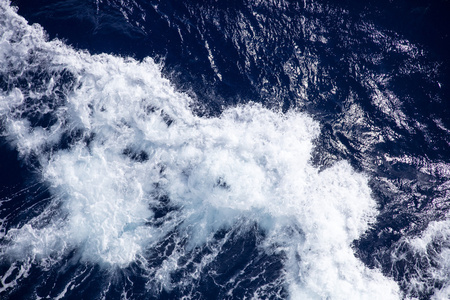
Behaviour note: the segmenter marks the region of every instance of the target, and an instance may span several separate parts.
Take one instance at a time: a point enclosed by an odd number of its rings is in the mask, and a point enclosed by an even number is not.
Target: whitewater
[[[106,54],[94,55],[67,45],[61,40],[49,40],[39,24],[29,25],[6,0],[0,3],[0,74],[6,83],[0,90],[0,115],[2,136],[25,164],[33,167],[35,183],[49,194],[38,202],[25,208],[26,214],[20,221],[12,221],[17,210],[6,210],[16,197],[0,198],[0,208],[9,213],[1,220],[0,259],[10,265],[0,276],[0,294],[14,290],[36,267],[44,273],[54,268],[63,269],[75,264],[83,265],[87,275],[93,266],[101,270],[111,284],[121,275],[126,278],[131,266],[138,268],[148,293],[155,295],[181,287],[185,289],[219,258],[226,244],[253,230],[258,231],[257,246],[259,256],[277,256],[282,263],[280,276],[271,285],[283,285],[291,299],[402,299],[398,283],[377,268],[369,268],[354,255],[353,242],[364,234],[376,220],[378,208],[368,184],[368,175],[355,171],[347,161],[340,161],[328,168],[320,169],[311,162],[311,155],[322,125],[306,113],[294,109],[285,113],[253,103],[226,108],[218,117],[194,113],[202,105],[189,95],[178,91],[162,73],[162,66],[149,57],[142,60]],[[61,299],[77,286],[77,277],[87,276],[80,272],[62,288],[57,286],[44,292],[34,291],[33,297]],[[435,226],[449,227],[446,222],[437,222],[420,238],[406,241],[419,253],[436,233]],[[264,298],[266,286],[262,285],[251,297],[255,299]],[[135,298],[124,288],[122,294],[125,300]],[[102,287],[103,299],[112,284]],[[189,265],[189,271],[176,273]],[[228,296],[233,297],[233,288],[229,288]],[[196,299],[194,291],[187,298]],[[192,254],[203,250],[201,257]]]

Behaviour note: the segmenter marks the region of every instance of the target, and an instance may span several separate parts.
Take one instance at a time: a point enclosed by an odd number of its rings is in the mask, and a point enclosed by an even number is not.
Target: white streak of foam
[[[425,231],[420,236],[410,239],[405,239],[407,244],[411,246],[413,254],[417,256],[421,259],[428,262],[429,266],[428,268],[423,270],[419,269],[415,270],[416,274],[412,279],[411,289],[415,289],[419,291],[424,291],[428,287],[423,284],[423,279],[425,278],[442,284],[441,288],[434,290],[433,299],[448,299],[450,292],[450,219],[448,219],[441,221],[434,221],[430,223]]]
[[[342,162],[320,173],[309,161],[314,139],[319,134],[319,124],[304,114],[292,112],[284,116],[255,104],[227,109],[219,118],[203,118],[195,116],[188,107],[191,101],[186,95],[175,92],[169,81],[161,77],[160,67],[150,59],[139,62],[103,54],[94,55],[74,50],[57,41],[47,42],[39,26],[31,27],[2,2],[1,7],[3,20],[0,44],[0,63],[3,73],[8,73],[7,65],[17,68],[28,68],[27,57],[32,49],[41,59],[42,68],[55,71],[68,70],[75,75],[77,88],[66,95],[68,101],[55,112],[59,122],[48,129],[34,128],[15,111],[23,99],[23,94],[15,89],[0,95],[0,113],[6,117],[6,134],[22,155],[38,154],[43,176],[60,206],[61,213],[47,224],[37,216],[30,224],[11,230],[5,235],[10,242],[2,252],[10,258],[31,257],[38,261],[56,253],[61,254],[74,248],[82,250],[82,259],[104,265],[127,266],[175,228],[189,239],[186,251],[207,242],[218,229],[234,227],[242,219],[254,220],[269,234],[265,244],[268,252],[275,247],[286,254],[286,276],[292,298],[326,299],[389,299],[398,297],[397,285],[377,270],[370,270],[355,258],[350,244],[367,229],[377,212],[365,176],[352,171],[348,163]],[[154,194],[165,193],[179,210],[160,227],[146,224],[154,215],[149,208],[157,204]],[[81,140],[69,149],[50,152],[43,151],[46,145],[55,143],[67,129],[79,129],[93,139],[88,146]],[[175,251],[156,273],[166,282],[177,266],[175,258],[179,253]],[[135,161],[123,154],[126,148],[136,152],[145,151],[149,157],[146,161]],[[167,118],[174,122],[167,126]]]

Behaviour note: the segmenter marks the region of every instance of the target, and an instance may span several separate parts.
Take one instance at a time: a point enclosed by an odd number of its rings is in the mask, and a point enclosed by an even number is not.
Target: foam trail
[[[234,228],[239,233],[239,226],[256,223],[266,232],[266,238],[261,246],[268,252],[282,253],[285,258],[285,282],[293,299],[398,299],[398,285],[377,271],[368,269],[356,259],[350,246],[368,227],[377,213],[365,176],[354,172],[347,162],[341,162],[320,173],[309,161],[314,139],[318,137],[320,125],[305,114],[294,112],[283,115],[254,104],[227,109],[219,118],[195,117],[190,108],[192,100],[184,94],[176,92],[168,80],[162,77],[160,67],[149,58],[141,62],[109,55],[94,55],[73,49],[58,41],[47,41],[41,27],[30,26],[3,1],[0,5],[0,73],[7,82],[0,95],[0,112],[4,126],[3,136],[16,148],[23,159],[37,159],[43,183],[49,186],[52,198],[48,208],[23,225],[7,229],[1,248],[1,255],[12,262],[29,261],[41,265],[75,250],[79,251],[81,260],[106,267],[123,268],[138,260],[145,260],[145,253],[172,232],[176,232],[180,240],[177,247],[157,269],[149,270],[149,282],[158,282],[170,290],[170,277],[177,267],[177,259],[184,253],[211,242],[217,230]],[[220,245],[197,266],[199,272],[220,250]],[[161,205],[169,205],[172,209],[161,217],[156,213]]]

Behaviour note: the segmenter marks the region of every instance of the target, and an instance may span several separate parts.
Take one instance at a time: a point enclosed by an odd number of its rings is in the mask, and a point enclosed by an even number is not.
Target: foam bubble
[[[0,56],[1,74],[8,77],[10,88],[1,91],[0,110],[5,126],[4,134],[24,159],[33,155],[38,159],[43,182],[49,186],[53,199],[47,210],[25,225],[10,229],[4,237],[9,243],[2,246],[2,256],[15,260],[30,258],[37,263],[66,254],[74,248],[81,252],[81,259],[105,266],[125,267],[141,258],[169,233],[175,231],[188,241],[168,255],[158,270],[150,270],[156,280],[169,289],[171,272],[176,271],[178,259],[183,253],[210,242],[217,231],[255,222],[267,233],[263,246],[268,251],[283,253],[285,257],[286,282],[292,298],[385,299],[398,297],[398,287],[391,279],[383,277],[378,270],[370,270],[355,258],[350,244],[365,231],[376,215],[376,205],[370,195],[366,176],[353,171],[347,162],[341,162],[321,172],[310,163],[310,154],[320,130],[319,124],[303,113],[293,112],[283,115],[254,104],[229,108],[218,118],[195,117],[190,108],[192,100],[186,95],[175,91],[170,82],[161,75],[160,67],[149,58],[141,62],[104,54],[96,55],[74,50],[58,41],[47,42],[40,26],[30,26],[4,3],[1,3]],[[156,219],[157,208],[168,203],[174,209]],[[220,244],[214,253],[204,258],[197,267],[198,273],[220,250]],[[21,79],[35,84],[20,86]]]

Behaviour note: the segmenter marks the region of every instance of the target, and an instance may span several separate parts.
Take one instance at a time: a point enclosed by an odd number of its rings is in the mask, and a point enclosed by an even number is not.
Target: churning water
[[[41,6],[19,1],[19,12],[43,25],[29,23],[8,1],[0,0],[0,116],[2,148],[0,210],[0,295],[7,299],[416,299],[447,299],[450,294],[450,223],[447,217],[450,193],[450,139],[446,58],[369,19],[370,14],[330,2],[244,1],[230,4],[145,1],[47,1]]]

